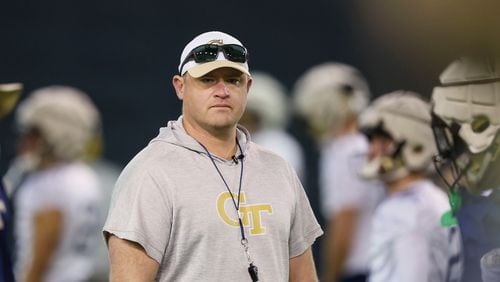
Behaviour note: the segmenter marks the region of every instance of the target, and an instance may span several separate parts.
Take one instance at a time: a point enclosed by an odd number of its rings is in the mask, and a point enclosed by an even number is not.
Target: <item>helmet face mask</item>
[[[408,171],[405,167],[403,158],[401,152],[405,144],[400,142],[396,142],[390,135],[379,126],[370,132],[364,131],[370,142],[370,150],[366,162],[361,171],[361,176],[367,179],[379,179],[387,183],[389,183],[402,177],[408,174]]]
[[[472,194],[478,194],[486,190],[497,188],[500,182],[500,176],[497,171],[500,167],[500,160],[499,156],[500,150],[500,138],[497,137],[494,144],[487,150],[474,154],[467,150],[460,154],[453,153],[450,158],[444,158],[441,153],[434,158],[437,171],[449,189],[454,189],[453,187],[457,185],[466,187]],[[462,141],[460,139],[456,141]]]
[[[470,162],[469,154],[467,150],[467,146],[458,135],[460,129],[460,125],[454,121],[449,125],[433,112],[431,114],[432,120],[431,125],[438,152],[433,159],[436,171],[450,191],[457,184],[458,184],[465,172]]]
[[[456,123],[454,123],[450,126],[434,113],[431,113],[431,125],[436,143],[439,155],[446,159],[451,158],[459,154],[457,147],[459,147],[454,145],[459,141],[458,134],[459,125]]]
[[[498,136],[493,139],[492,143],[479,152],[473,153],[474,147],[461,137],[461,132],[463,132],[464,125],[468,125],[464,128],[470,128],[477,132],[482,132],[473,124],[486,124],[484,116],[479,116],[475,118],[469,123],[459,123],[454,120],[447,123],[443,121],[440,117],[433,113],[432,127],[438,150],[438,155],[434,158],[436,169],[445,183],[450,189],[457,184],[462,184],[467,187],[469,191],[475,194],[480,192],[497,186],[500,181],[497,177],[491,177],[490,173],[496,174],[490,167],[496,161],[500,146],[497,144],[500,140]],[[465,183],[461,178],[465,178]],[[498,179],[493,181],[491,179]]]

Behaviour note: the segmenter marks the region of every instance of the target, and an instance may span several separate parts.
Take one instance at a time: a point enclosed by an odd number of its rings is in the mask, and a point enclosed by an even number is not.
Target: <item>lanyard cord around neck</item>
[[[224,184],[231,197],[234,206],[238,217],[239,225],[242,238],[242,241],[247,240],[245,234],[241,218],[239,211],[240,203],[240,199],[242,183],[243,169],[244,165],[243,163],[243,159],[241,159],[241,161],[239,183],[237,198],[237,203],[232,192],[227,183],[220,170],[215,162],[214,158],[208,150],[202,143],[198,142],[203,148],[209,157],[213,165],[218,173]],[[240,145],[238,139],[236,139],[236,143],[240,151],[241,154],[242,150]]]
[[[253,282],[259,281],[258,276],[258,268],[254,264],[249,252],[248,240],[245,235],[244,229],[239,210],[240,204],[241,189],[242,185],[243,168],[244,166],[243,157],[234,158],[234,160],[240,159],[241,161],[239,183],[237,199],[237,203],[233,194],[221,172],[216,163],[213,157],[205,146],[201,143],[197,141],[200,145],[205,151],[209,157],[213,165],[218,173],[231,197],[233,203],[238,217],[239,224],[242,240],[241,238],[241,243],[244,249],[249,264],[248,271],[251,278]],[[243,153],[241,147],[237,138],[236,139],[236,143],[241,154]],[[234,162],[238,163],[237,161]]]

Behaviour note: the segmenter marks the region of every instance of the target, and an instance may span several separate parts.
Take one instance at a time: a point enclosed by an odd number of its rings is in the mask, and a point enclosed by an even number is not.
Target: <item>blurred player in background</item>
[[[454,207],[452,216],[457,218],[463,235],[465,256],[464,275],[463,282],[480,281],[482,267],[482,277],[485,282],[500,281],[500,258],[498,249],[491,250],[500,247],[500,138],[498,133],[500,128],[500,65],[498,61],[487,59],[461,58],[451,63],[440,76],[441,85],[434,88],[432,95],[433,109],[433,129],[439,149],[438,164],[450,191],[450,201]],[[466,189],[461,189],[464,185]]]
[[[102,132],[98,131],[96,136],[94,136],[85,151],[84,159],[96,174],[98,178],[101,190],[101,197],[99,207],[99,212],[100,210],[98,221],[99,228],[98,232],[92,232],[91,236],[93,240],[99,242],[97,246],[93,251],[94,272],[89,282],[105,282],[109,281],[109,273],[110,269],[107,246],[102,239],[101,229],[105,223],[111,200],[112,193],[115,183],[118,178],[120,173],[123,168],[114,162],[104,157],[103,153],[105,149],[103,139]]]
[[[36,90],[25,100],[21,102],[16,112],[16,123],[20,132],[19,151],[8,175],[25,175],[14,195],[15,213],[16,263],[16,277],[18,281],[84,281],[89,279],[93,272],[92,253],[95,247],[92,234],[98,231],[100,191],[97,177],[90,167],[81,160],[84,151],[89,141],[94,137],[100,126],[100,119],[98,111],[87,95],[74,88],[62,86],[51,86]]]
[[[462,266],[460,233],[457,227],[446,228],[441,225],[441,217],[450,207],[445,193],[429,179],[428,175],[436,149],[430,125],[431,119],[429,104],[421,99],[415,92],[397,91],[379,97],[363,114],[361,120],[362,129],[370,139],[370,148],[367,162],[363,170],[363,175],[368,178],[380,178],[385,184],[388,196],[377,209],[374,216],[370,252],[371,265],[369,281],[376,282],[439,282],[460,281]]]
[[[278,154],[292,164],[302,181],[305,181],[304,154],[301,146],[295,138],[286,131],[290,116],[288,96],[284,87],[277,79],[266,73],[254,71],[252,73],[253,83],[248,95],[246,108],[240,123],[248,129],[252,137],[252,141]]]
[[[299,114],[306,119],[320,149],[320,196],[323,215],[327,220],[327,230],[323,248],[322,281],[366,281],[369,268],[367,252],[373,212],[383,196],[383,189],[378,183],[364,180],[359,176],[359,172],[364,162],[368,147],[367,140],[358,130],[358,116],[368,103],[370,98],[369,86],[363,76],[353,67],[339,63],[327,62],[313,67],[300,77],[295,86],[294,93],[294,102]]]
[[[12,261],[11,247],[9,244],[9,237],[11,234],[11,216],[9,200],[3,186],[3,182],[0,182],[0,282],[13,282],[14,280]],[[0,118],[4,118],[8,114],[9,114],[17,102],[22,90],[22,84],[18,83],[11,83],[7,84],[0,84]]]

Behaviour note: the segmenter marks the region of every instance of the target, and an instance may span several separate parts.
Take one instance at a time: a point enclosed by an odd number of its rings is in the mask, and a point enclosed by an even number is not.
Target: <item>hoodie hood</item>
[[[189,150],[206,155],[207,155],[205,149],[192,136],[188,135],[183,126],[183,116],[181,115],[177,120],[173,120],[169,121],[166,127],[160,128],[160,134],[150,142],[160,141],[165,142],[188,149]],[[241,150],[241,155],[246,155],[247,150],[249,146],[251,140],[249,131],[238,123],[237,128],[237,139],[239,143]],[[213,157],[219,160],[228,161],[221,158],[216,155],[212,154]]]

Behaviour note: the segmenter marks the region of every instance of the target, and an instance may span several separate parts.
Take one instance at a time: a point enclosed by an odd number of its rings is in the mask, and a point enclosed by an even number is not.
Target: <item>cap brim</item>
[[[244,64],[239,63],[226,60],[217,60],[210,62],[204,63],[194,66],[187,70],[187,71],[192,77],[197,78],[198,78],[216,69],[226,67],[232,68],[240,71],[245,74],[250,75],[250,74],[247,68]]]

